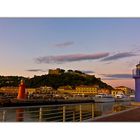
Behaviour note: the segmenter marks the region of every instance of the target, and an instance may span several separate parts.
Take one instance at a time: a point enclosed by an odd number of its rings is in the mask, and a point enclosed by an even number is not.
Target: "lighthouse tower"
[[[136,102],[140,102],[140,61],[139,64],[136,65],[136,69],[133,70],[133,77],[135,80],[135,100]]]
[[[25,91],[25,84],[23,80],[22,79],[19,85],[19,87],[17,99],[22,100],[20,99],[25,99],[26,98]]]

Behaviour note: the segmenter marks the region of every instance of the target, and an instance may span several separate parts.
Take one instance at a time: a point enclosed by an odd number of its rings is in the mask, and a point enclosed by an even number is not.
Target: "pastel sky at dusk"
[[[61,68],[66,70],[70,69],[75,70],[80,70],[96,76],[101,78],[105,82],[113,86],[113,87],[122,85],[134,88],[134,81],[132,78],[132,70],[139,61],[140,59],[140,18],[74,18],[0,18],[0,60],[1,68],[0,75],[16,75],[20,76],[31,77],[37,75],[47,74],[49,69]]]

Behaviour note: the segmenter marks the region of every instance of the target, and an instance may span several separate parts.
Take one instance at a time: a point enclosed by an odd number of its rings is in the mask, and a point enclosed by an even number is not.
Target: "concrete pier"
[[[140,107],[134,107],[136,108],[125,110],[126,111],[122,111],[118,113],[108,115],[101,117],[95,119],[94,122],[140,122]]]

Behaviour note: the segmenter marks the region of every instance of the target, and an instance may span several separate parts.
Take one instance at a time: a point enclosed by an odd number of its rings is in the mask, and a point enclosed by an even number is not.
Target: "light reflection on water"
[[[0,121],[13,122],[64,122],[77,122],[84,121],[88,119],[93,119],[96,117],[101,116],[106,114],[110,114],[116,112],[117,112],[130,108],[130,102],[112,102],[110,103],[103,103],[85,104],[81,104],[65,105],[49,106],[31,107],[13,108],[1,108],[0,111]]]

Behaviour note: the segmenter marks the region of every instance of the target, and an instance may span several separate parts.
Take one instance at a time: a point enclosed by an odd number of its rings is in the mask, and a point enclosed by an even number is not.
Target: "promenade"
[[[140,107],[135,107],[137,108],[127,110],[117,113],[111,115],[103,116],[105,117],[100,117],[94,120],[94,122],[140,122]]]

